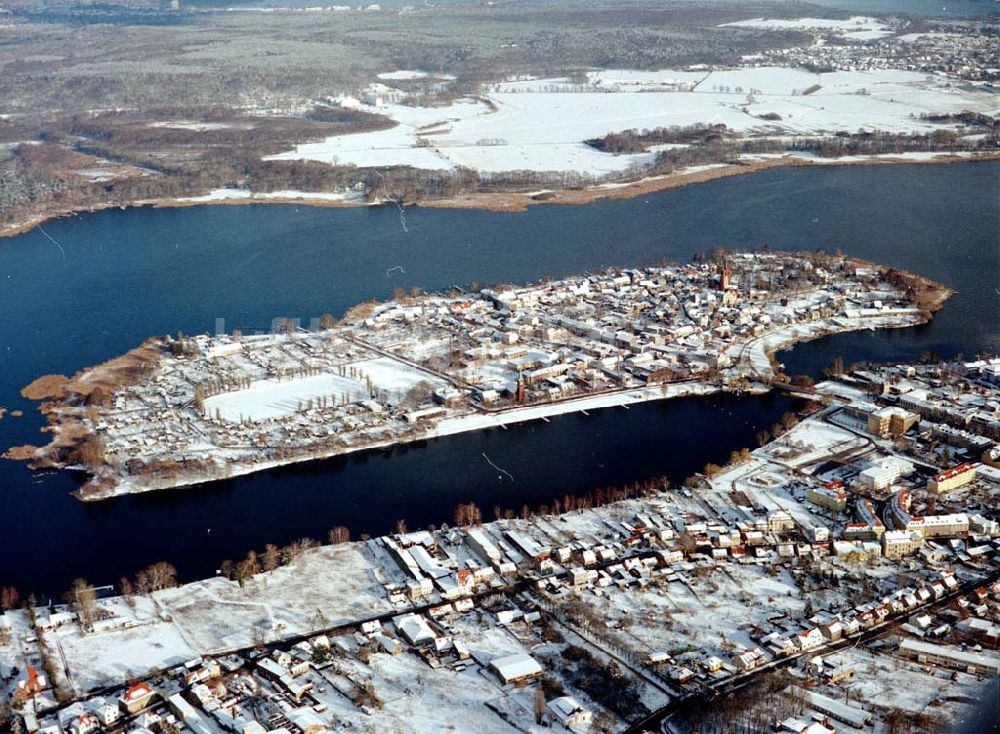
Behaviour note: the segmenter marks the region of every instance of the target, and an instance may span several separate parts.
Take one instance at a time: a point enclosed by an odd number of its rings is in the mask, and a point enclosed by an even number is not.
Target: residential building
[[[893,559],[898,559],[916,552],[922,544],[922,539],[919,533],[913,531],[901,530],[891,530],[885,532],[882,536],[882,550],[884,558]]]
[[[127,713],[132,714],[137,713],[147,706],[151,702],[155,692],[147,682],[140,682],[127,689],[120,700],[120,705]]]
[[[592,720],[592,712],[582,707],[576,699],[570,696],[562,696],[548,702],[547,706],[554,716],[564,726],[569,727],[586,724]]]
[[[819,506],[838,512],[842,511],[846,508],[847,496],[842,488],[842,484],[838,481],[829,483],[822,487],[810,487],[807,492],[807,500]]]
[[[938,474],[928,481],[927,489],[930,493],[940,495],[965,485],[975,479],[978,463],[964,463]]]

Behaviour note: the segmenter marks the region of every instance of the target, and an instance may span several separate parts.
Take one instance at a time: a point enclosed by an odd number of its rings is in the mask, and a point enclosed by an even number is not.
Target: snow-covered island
[[[722,390],[762,390],[787,380],[770,358],[777,348],[839,331],[910,326],[927,321],[951,291],[918,276],[848,258],[822,254],[718,253],[690,265],[613,270],[522,287],[499,286],[474,293],[404,296],[388,303],[362,303],[338,321],[326,314],[307,330],[280,319],[275,334],[155,337],[127,354],[72,377],[44,376],[23,390],[26,398],[52,398],[41,407],[51,423],[52,442],[44,448],[18,447],[7,455],[34,460],[37,467],[82,469],[92,476],[78,496],[87,500],[219,480],[286,464],[542,418],[563,413]]]

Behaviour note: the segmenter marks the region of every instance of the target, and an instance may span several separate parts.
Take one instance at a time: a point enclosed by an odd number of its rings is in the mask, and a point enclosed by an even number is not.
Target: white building
[[[913,469],[912,464],[896,457],[886,457],[859,473],[858,478],[860,483],[868,489],[877,490],[885,489],[902,476],[912,473]]]

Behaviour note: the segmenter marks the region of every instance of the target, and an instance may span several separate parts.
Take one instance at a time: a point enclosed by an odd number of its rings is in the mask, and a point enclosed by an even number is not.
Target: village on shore
[[[951,293],[947,288],[915,275],[837,255],[809,253],[718,253],[691,264],[613,270],[524,286],[499,286],[443,295],[398,294],[394,301],[358,305],[338,321],[328,314],[306,328],[288,319],[277,319],[273,333],[154,338],[120,358],[70,377],[46,376],[24,389],[25,396],[50,399],[41,406],[51,425],[52,443],[41,449],[17,447],[7,455],[33,460],[38,467],[83,469],[93,477],[77,494],[84,501],[223,479],[281,465],[614,405],[724,390],[809,389],[808,379],[792,385],[772,360],[775,350],[840,331],[911,326],[929,320]]]
[[[453,524],[349,543],[345,532],[331,532],[331,545],[260,549],[217,577],[177,587],[170,567],[158,563],[121,591],[77,585],[67,604],[39,602],[18,609],[16,593],[5,589],[0,626],[0,697],[12,705],[19,732],[165,734],[321,734],[339,731],[637,732],[711,717],[715,732],[750,725],[788,733],[873,732],[953,730],[971,716],[1000,672],[1000,445],[1000,358],[975,361],[839,370],[813,389],[808,410],[784,417],[758,449],[735,451],[726,466],[709,466],[677,488],[658,480],[618,491],[564,499],[559,506],[484,523],[480,507],[462,505]]]

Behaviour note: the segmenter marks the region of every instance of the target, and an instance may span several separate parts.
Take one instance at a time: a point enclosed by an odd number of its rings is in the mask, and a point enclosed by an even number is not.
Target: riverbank
[[[897,154],[846,159],[818,159],[789,156],[767,158],[760,156],[735,163],[714,164],[630,182],[597,185],[585,188],[501,193],[474,193],[437,199],[419,199],[405,204],[424,208],[482,210],[498,212],[524,212],[528,207],[546,204],[580,205],[603,200],[626,200],[662,191],[779,168],[800,168],[919,164],[980,163],[1000,160],[1000,154],[944,154]],[[23,234],[51,220],[119,208],[141,207],[172,208],[211,205],[241,206],[263,204],[271,204],[339,208],[379,205],[352,198],[318,192],[291,192],[249,193],[241,197],[235,189],[234,195],[216,196],[209,194],[177,198],[141,199],[126,203],[109,203],[77,208],[66,208],[41,212],[25,220],[0,226],[0,238]]]
[[[336,447],[287,458],[226,465],[226,472],[219,472],[214,466],[210,476],[201,471],[166,478],[143,475],[131,477],[114,486],[87,484],[73,495],[85,502],[99,501],[117,496],[195,486],[242,477],[259,472],[311,461],[318,461],[365,452],[375,452],[469,432],[500,428],[541,420],[547,422],[549,418],[571,413],[617,407],[627,408],[633,404],[689,396],[705,396],[721,392],[721,386],[696,382],[674,385],[662,385],[616,391],[601,395],[573,398],[562,401],[486,413],[476,412],[444,419],[429,429],[413,433],[403,438],[398,436],[360,445]],[[760,395],[767,390],[758,389],[745,391]]]

